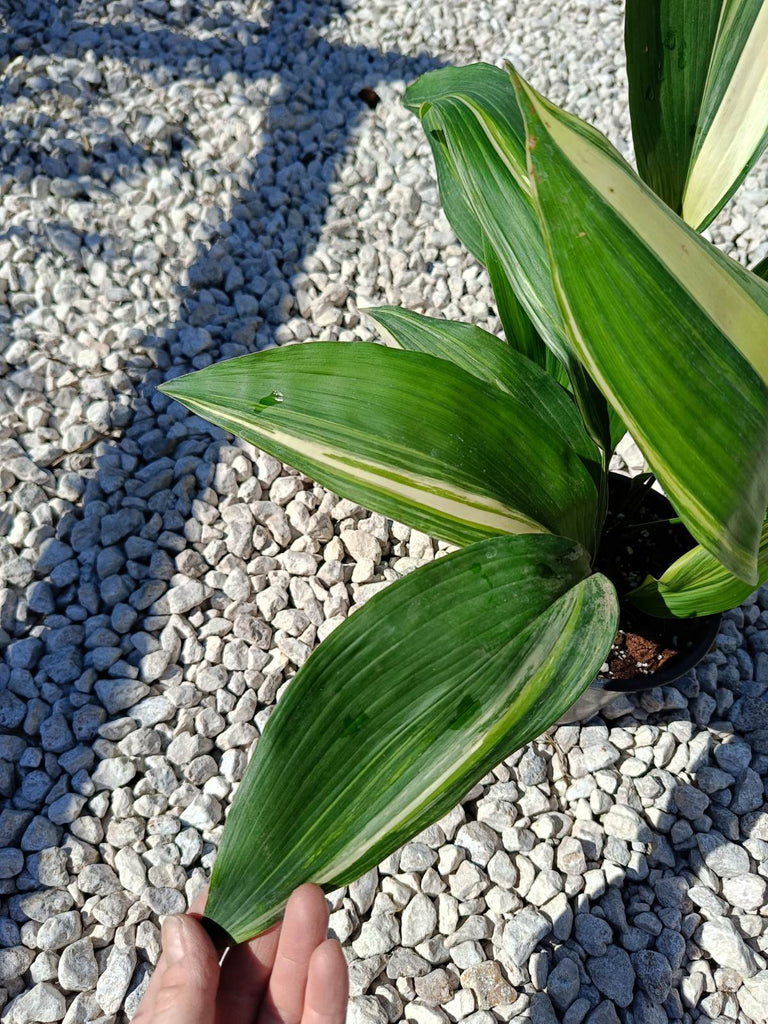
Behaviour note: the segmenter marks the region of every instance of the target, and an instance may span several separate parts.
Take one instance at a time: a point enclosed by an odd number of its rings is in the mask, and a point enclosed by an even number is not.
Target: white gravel
[[[620,3],[479,0],[471,5],[350,0],[343,8],[322,3],[162,0],[41,3],[4,4],[0,16],[3,133],[0,142],[0,708],[0,1022],[111,1023],[131,1018],[159,955],[159,919],[184,909],[210,872],[228,803],[274,702],[313,646],[378,589],[436,555],[433,540],[337,498],[167,401],[153,387],[170,374],[292,338],[371,339],[357,307],[387,302],[497,328],[486,278],[456,242],[438,207],[430,157],[419,125],[399,104],[406,83],[436,63],[511,58],[548,95],[598,124],[628,153]],[[331,895],[332,925],[350,960],[353,1024],[531,1021],[591,1024],[768,1020],[768,821],[763,780],[768,769],[768,589],[725,618],[718,650],[681,684],[622,701],[587,726],[564,726],[498,767],[448,816],[359,882]],[[766,253],[768,178],[764,162],[711,232],[723,249],[750,263]],[[374,111],[357,97],[366,86],[382,97]]]

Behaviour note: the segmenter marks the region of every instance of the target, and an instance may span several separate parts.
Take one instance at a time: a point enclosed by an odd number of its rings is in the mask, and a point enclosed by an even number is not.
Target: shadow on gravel
[[[149,124],[140,143],[111,129],[107,118],[90,110],[105,99],[99,81],[77,76],[74,64],[93,66],[106,54],[125,63],[127,89],[136,70],[167,86],[199,79],[215,90],[218,82],[273,79],[259,137],[244,140],[255,170],[248,184],[234,199],[234,218],[199,224],[199,253],[191,266],[179,316],[153,336],[134,330],[132,353],[119,372],[127,401],[120,418],[83,431],[82,446],[42,468],[24,459],[16,465],[23,494],[16,505],[25,513],[60,496],[78,505],[50,528],[33,573],[28,574],[22,558],[11,568],[0,591],[0,636],[8,641],[0,667],[0,794],[0,849],[23,851],[25,865],[0,878],[2,945],[19,945],[19,927],[30,929],[76,905],[65,887],[66,865],[41,851],[65,849],[74,872],[102,861],[101,841],[121,846],[139,817],[132,807],[132,788],[145,771],[145,794],[156,794],[147,840],[158,846],[170,792],[185,785],[182,765],[173,786],[149,770],[153,748],[144,749],[138,777],[126,764],[124,740],[138,731],[146,738],[156,724],[200,711],[183,680],[178,654],[186,666],[195,661],[193,635],[176,636],[175,652],[157,637],[170,618],[167,594],[180,571],[193,579],[203,576],[201,529],[214,477],[230,474],[238,451],[226,442],[224,433],[169,405],[153,388],[170,372],[184,372],[283,340],[279,328],[297,312],[293,280],[309,266],[328,272],[313,256],[354,128],[362,118],[375,116],[358,93],[386,81],[409,82],[440,63],[427,53],[415,56],[326,42],[321,31],[344,10],[342,2],[253,3],[253,20],[208,16],[204,3],[166,8],[169,27],[145,28],[133,19],[148,12],[132,2],[111,4],[122,16],[108,25],[90,23],[75,2],[43,4],[36,2],[0,2],[0,57],[7,58],[5,94],[35,100],[49,89],[81,103],[76,123],[35,114],[35,132],[22,136],[6,121],[0,142],[4,171],[34,188],[41,177],[62,198],[95,204],[110,196],[110,183],[170,165],[183,171],[197,144],[184,124]],[[67,269],[84,273],[79,247],[91,246],[107,264],[124,242],[75,231],[59,220],[29,226],[24,242],[62,255]],[[18,408],[28,388],[44,389],[43,377],[0,361],[0,397]],[[14,67],[35,54],[51,55],[50,69],[28,84],[15,84]],[[15,316],[34,304],[31,279],[20,286],[27,295],[2,327],[12,342]],[[109,945],[116,925],[84,911],[85,928],[100,930]],[[350,260],[361,245],[348,221],[337,226]],[[126,1005],[135,1010],[147,969],[139,964]],[[189,871],[213,850],[207,843],[182,864]],[[117,774],[93,780],[95,770],[108,761]],[[64,399],[77,402],[78,382],[73,380]],[[172,902],[152,907],[160,914],[179,908]],[[0,521],[0,547],[11,524]],[[197,630],[206,617],[188,612]],[[21,991],[10,978],[9,996]]]
[[[200,233],[209,235],[189,273],[190,289],[171,340],[142,339],[145,350],[169,350],[181,325],[204,326],[214,339],[205,358],[182,352],[190,368],[274,342],[275,329],[287,319],[293,280],[303,257],[311,254],[322,228],[338,166],[349,147],[349,133],[376,98],[358,94],[382,81],[410,81],[442,63],[426,53],[414,56],[351,45],[329,44],[320,32],[337,17],[344,17],[344,0],[295,2],[282,0],[253,4],[253,20],[212,14],[201,4],[191,2],[166,11],[164,20],[172,26],[145,27],[135,20],[138,7],[131,2],[113,4],[123,16],[108,25],[89,21],[79,13],[84,4],[7,1],[0,6],[0,55],[9,61],[3,92],[33,100],[51,89],[80,102],[76,124],[40,116],[33,141],[15,139],[12,124],[5,125],[2,165],[7,172],[28,181],[39,174],[53,179],[70,199],[103,200],[111,180],[130,180],[131,170],[173,165],[183,170],[197,143],[185,125],[147,119],[141,143],[111,131],[107,119],[89,111],[106,96],[103,79],[66,73],[36,76],[34,90],[18,81],[12,68],[27,55],[48,54],[55,58],[88,58],[90,68],[104,55],[123,63],[128,70],[150,76],[164,86],[196,79],[214,87],[228,76],[245,84],[276,77],[259,138],[245,140],[258,169],[248,187],[234,200],[239,214],[229,222],[200,226]],[[60,238],[60,242],[31,227],[33,245],[73,255],[77,240]],[[242,292],[257,299],[259,313],[239,314],[232,297]],[[258,240],[263,251],[243,251]],[[237,270],[226,289],[227,273],[237,265]],[[263,284],[265,270],[275,277]],[[225,264],[215,268],[216,256]]]
[[[4,944],[25,916],[38,923],[73,906],[66,867],[40,852],[61,846],[76,870],[112,857],[90,798],[95,798],[111,846],[129,845],[134,821],[155,847],[174,846],[167,797],[184,786],[183,769],[170,781],[154,758],[152,727],[173,719],[191,726],[201,698],[183,683],[183,666],[194,664],[207,614],[167,599],[181,572],[192,582],[205,576],[206,520],[216,515],[212,483],[239,476],[238,453],[223,434],[169,403],[153,389],[165,377],[285,340],[285,323],[297,314],[296,275],[329,270],[314,255],[354,125],[372,114],[357,93],[382,81],[409,81],[440,63],[426,53],[416,57],[327,43],[321,31],[343,9],[341,3],[254,4],[254,20],[209,18],[202,3],[168,12],[170,27],[144,28],[133,22],[132,5],[125,2],[121,22],[91,25],[72,4],[5,3],[0,45],[12,59],[38,52],[70,58],[108,54],[167,83],[198,79],[214,85],[228,75],[275,79],[260,138],[252,140],[256,172],[236,200],[233,219],[199,226],[206,237],[191,268],[179,318],[157,335],[136,334],[124,384],[130,400],[124,422],[104,428],[115,440],[99,442],[94,451],[70,454],[55,473],[24,467],[22,504],[36,505],[35,488],[81,502],[81,511],[65,513],[42,549],[33,580],[23,576],[4,593],[0,626],[11,637],[0,672],[0,721],[4,728],[0,847],[24,851],[25,870],[0,881],[5,897]],[[682,958],[681,922],[695,908],[689,891],[698,876],[716,887],[693,836],[703,814],[711,816],[711,850],[739,848],[747,836],[715,787],[703,802],[701,789],[677,783],[675,769],[705,778],[711,740],[682,717],[678,732],[701,748],[698,760],[659,768],[670,776],[649,858],[633,845],[650,838],[650,827],[625,814],[626,839],[604,840],[583,823],[581,843],[589,860],[613,864],[611,883],[592,900],[614,940],[635,951],[657,944],[658,935],[628,922],[619,887],[633,887],[635,916],[660,901],[653,873],[668,880],[663,931],[670,931],[668,959]],[[8,167],[29,175],[74,181],[72,196],[99,200],[108,166],[122,177],[151,160],[183,166],[196,145],[183,124],[167,126],[140,145],[87,118],[90,141],[75,143],[66,124],[45,124],[42,144],[7,153]],[[644,814],[638,784],[656,801],[659,779],[629,784],[616,797],[638,816]],[[352,215],[338,223],[334,245],[354,260],[359,249]],[[188,873],[210,861],[211,845],[173,856]],[[605,925],[576,927],[578,941],[600,950]],[[49,227],[39,238],[66,253],[66,225]],[[147,971],[140,963],[131,983],[127,1007],[135,1009]],[[89,912],[84,917],[109,943],[115,927]],[[146,783],[141,814],[134,811],[132,789],[143,773]],[[166,886],[152,896],[157,913],[173,910]],[[39,90],[70,88],[65,80],[41,79]],[[9,391],[10,401],[23,392],[23,373]],[[151,745],[148,750],[130,745],[136,732]],[[302,55],[287,67],[284,55],[294,50]],[[673,825],[682,815],[694,828]],[[95,770],[110,761],[94,784]]]

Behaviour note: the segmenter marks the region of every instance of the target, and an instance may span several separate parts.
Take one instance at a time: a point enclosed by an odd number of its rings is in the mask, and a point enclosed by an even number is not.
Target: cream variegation
[[[212,877],[206,914],[239,942],[275,921],[293,887],[301,881],[314,880],[329,890],[353,880],[450,809],[484,773],[556,719],[594,677],[614,637],[618,612],[615,591],[605,576],[590,575],[588,555],[574,543],[552,536],[494,537],[437,560],[376,596],[326,639],[296,675],[269,720],[232,806]]]
[[[765,0],[626,0],[626,45],[631,119],[639,172],[657,194],[692,226],[700,230],[708,224],[739,185],[764,148],[768,137],[768,8]]]
[[[556,409],[544,416],[525,401],[475,377],[450,362],[421,353],[394,350],[383,346],[318,343],[282,348],[226,361],[166,384],[163,390],[201,415],[300,469],[330,488],[372,508],[453,543],[464,544],[499,533],[554,532],[571,536],[593,551],[597,527],[598,494],[596,473],[589,462],[600,458],[592,445],[576,451],[568,435],[569,421],[558,424]],[[542,479],[540,465],[551,465],[550,488]]]
[[[642,584],[627,595],[628,600],[647,613],[655,616],[688,618],[716,614],[735,607],[747,599],[755,588],[732,575],[708,552],[700,546],[696,546],[675,561],[658,580],[650,575]],[[768,583],[768,519],[763,526],[758,557],[758,584]]]
[[[768,298],[766,260],[749,272],[706,243],[679,215],[701,227],[736,187],[764,142],[768,0],[626,0],[627,56],[632,124],[641,179],[598,131],[549,103],[514,74],[486,65],[431,71],[407,89],[405,104],[420,117],[433,152],[442,204],[461,242],[485,265],[506,342],[473,324],[453,323],[387,306],[369,311],[387,345],[309,343],[242,356],[169,382],[161,389],[197,413],[306,473],[341,496],[460,546],[461,550],[428,563],[375,597],[329,635],[292,679],[264,729],[228,817],[206,907],[213,933],[235,943],[273,924],[295,885],[314,880],[330,891],[353,880],[445,813],[496,763],[555,722],[593,679],[605,660],[619,623],[617,594],[607,577],[593,571],[615,547],[669,523],[693,548],[657,579],[650,577],[628,597],[651,615],[706,615],[737,603],[768,576]],[[650,472],[626,489],[611,488],[608,519],[608,458],[627,424],[672,501],[675,515],[654,524],[627,519],[655,478]],[[298,543],[320,553],[320,541],[309,530]]]
[[[729,260],[692,230],[659,200],[597,131],[549,103],[512,73],[527,126],[530,175],[551,262],[552,276],[574,349],[641,447],[690,531],[723,565],[746,582],[755,585],[760,532],[768,501],[768,473],[755,471],[768,457],[768,288],[757,277]],[[707,408],[707,429],[702,429],[701,411]],[[561,202],[565,191],[573,202]]]
[[[768,4],[760,0],[725,0],[703,97],[690,168],[683,192],[682,215],[687,222],[696,227],[706,225],[727,199],[764,147],[768,136]],[[723,83],[719,66],[729,58],[728,50],[740,46],[735,67]],[[743,32],[738,31],[739,16],[746,7],[756,11],[754,19],[746,18]]]
[[[616,151],[609,150],[592,136],[576,129],[574,119],[561,115],[528,87],[527,93],[535,110],[555,144],[601,198],[631,230],[639,242],[652,252],[670,275],[670,279],[685,290],[730,343],[739,350],[764,382],[768,385],[768,337],[766,333],[766,316],[768,312],[768,289],[750,281],[749,276],[735,261],[729,259],[685,225],[642,182]],[[582,343],[579,354],[589,360],[588,351]],[[567,324],[573,329],[573,321],[570,317]]]
[[[462,524],[462,528],[474,528],[483,533],[547,533],[546,527],[519,513],[515,513],[498,501],[439,479],[394,468],[390,465],[371,459],[362,460],[351,457],[348,451],[330,444],[301,437],[260,421],[255,429],[253,419],[235,410],[222,411],[222,404],[191,400],[187,403],[191,409],[209,420],[222,423],[235,434],[251,438],[263,448],[270,451],[291,451],[297,461],[312,467],[318,478],[330,477],[345,478],[386,495],[411,507],[414,515],[429,516],[435,513],[446,522],[445,530],[451,531],[451,523]]]

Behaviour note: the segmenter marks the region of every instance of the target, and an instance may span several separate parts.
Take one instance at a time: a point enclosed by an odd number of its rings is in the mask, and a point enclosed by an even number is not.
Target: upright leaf
[[[405,91],[405,105],[420,117],[434,154],[444,168],[449,168],[453,182],[474,219],[479,246],[478,258],[483,260],[486,246],[492,246],[514,290],[538,330],[548,343],[567,353],[567,341],[553,291],[541,233],[532,200],[525,159],[525,131],[507,76],[499,69],[482,63],[463,68],[443,68],[423,75]],[[441,193],[447,215],[452,216]]]
[[[699,115],[691,165],[683,197],[683,218],[700,229],[709,223],[736,189],[762,152],[768,140],[768,5],[762,0],[723,0],[720,20]]]
[[[620,417],[619,413],[610,405],[608,409],[609,416],[611,447],[611,452],[615,449],[626,433],[626,427]]]
[[[768,493],[768,286],[698,236],[660,201],[598,132],[544,100],[517,77],[519,101],[527,123],[530,174],[551,259],[553,277],[574,348],[634,436],[693,536],[733,573],[752,585],[758,579],[757,558]]]
[[[518,301],[489,240],[484,234],[482,226],[463,189],[447,150],[445,133],[438,128],[427,133],[434,158],[442,207],[452,227],[459,239],[481,264],[485,265],[488,271],[499,314],[510,344],[544,366],[547,349],[522,305]]]
[[[671,565],[658,580],[650,576],[637,588],[627,594],[627,599],[649,614],[662,617],[673,616],[683,618],[715,614],[738,606],[753,592],[754,586],[746,583],[731,574],[708,552],[700,546],[696,546]],[[758,586],[768,582],[768,520],[763,526],[758,559]]]
[[[602,448],[609,449],[607,411],[604,398],[573,354],[554,291],[547,257],[526,168],[524,127],[510,82],[505,72],[484,63],[462,68],[444,68],[425,74],[406,90],[405,105],[420,116],[435,158],[444,208],[450,220],[459,208],[461,227],[453,225],[462,240],[471,238],[471,245],[484,247],[495,255],[497,284],[502,273],[537,333],[567,370],[576,400],[591,436]],[[450,181],[450,190],[444,190],[444,181]],[[471,214],[472,232],[466,228]]]
[[[509,345],[558,378],[558,383],[566,383],[567,377],[564,367],[543,342],[526,311],[518,299],[490,242],[486,238],[485,251],[485,263],[491,284],[498,313]]]
[[[572,447],[589,463],[599,465],[600,453],[586,433],[583,422],[572,399],[564,389],[540,367],[489,333],[474,325],[428,317],[401,308],[384,306],[365,311],[377,324],[386,337],[401,348],[424,353],[448,360],[474,376],[496,386],[536,413],[558,434],[567,438]]]
[[[230,811],[212,877],[206,913],[238,942],[266,928],[276,919],[294,886],[312,880],[330,890],[355,879],[454,806],[477,780],[511,752],[541,733],[569,707],[597,673],[614,637],[618,615],[616,594],[606,577],[590,575],[587,553],[561,537],[534,536],[487,539],[428,565],[377,595],[326,639],[296,675],[267,724]]]
[[[626,41],[632,127],[640,173],[653,189],[693,227],[704,228],[730,197],[765,147],[768,131],[768,5],[762,0],[627,0]]]
[[[699,113],[723,0],[627,0],[625,16],[625,43],[633,140],[639,173],[661,199],[677,213],[682,212],[682,200],[692,155]]]
[[[573,449],[568,439],[528,406],[443,359],[369,344],[315,343],[280,348],[225,361],[169,382],[161,389],[202,416],[253,443],[343,495],[443,539],[462,545],[493,534],[550,531],[571,537],[594,549],[598,498],[593,470]]]
[[[487,243],[483,235],[482,227],[475,212],[469,203],[450,159],[446,144],[445,133],[439,128],[435,128],[426,133],[434,160],[442,208],[450,224],[460,241],[481,264],[485,264],[487,249]]]

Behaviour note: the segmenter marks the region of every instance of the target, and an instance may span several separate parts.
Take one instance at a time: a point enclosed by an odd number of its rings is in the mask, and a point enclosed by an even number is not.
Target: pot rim
[[[701,627],[701,637],[685,652],[678,652],[668,665],[653,673],[638,675],[625,679],[595,678],[588,688],[618,695],[624,693],[635,693],[671,683],[685,675],[699,663],[709,651],[714,648],[722,620],[722,614],[719,613],[696,618]],[[612,470],[609,474],[609,481],[618,483],[620,487],[626,487],[633,477]],[[652,490],[652,498],[659,504],[665,504],[671,512],[675,511],[669,499],[663,492]],[[683,621],[692,622],[691,618]]]
[[[625,679],[595,678],[589,688],[617,694],[640,692],[673,682],[685,675],[698,664],[715,646],[722,619],[722,614],[699,617],[699,621],[704,628],[700,639],[685,653],[678,653],[669,665],[661,668],[654,673],[638,675]]]

